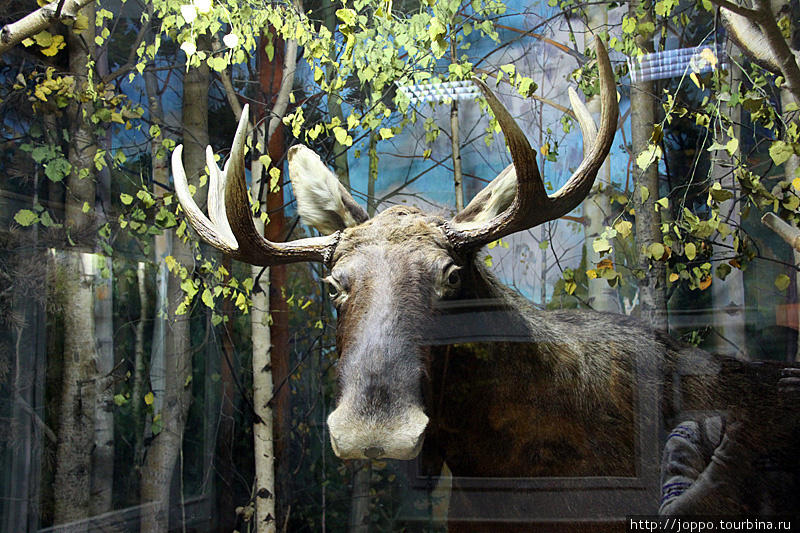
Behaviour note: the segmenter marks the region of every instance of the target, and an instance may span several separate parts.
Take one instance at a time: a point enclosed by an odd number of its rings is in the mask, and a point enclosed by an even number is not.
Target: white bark
[[[273,378],[271,368],[271,342],[269,292],[269,268],[260,275],[261,267],[252,266],[251,271],[254,280],[259,280],[252,295],[251,322],[254,408],[257,416],[254,425],[254,444],[256,479],[255,518],[255,532],[260,533],[276,533],[275,509],[275,481],[273,415],[273,410],[270,404],[273,394]],[[253,198],[257,195],[264,172],[263,166],[257,158],[253,158],[251,168]],[[265,131],[262,125],[256,132],[256,145],[266,147]],[[257,216],[254,220],[259,233],[264,234],[264,224]]]
[[[65,294],[63,380],[60,405],[59,442],[56,454],[56,469],[54,483],[54,518],[56,524],[70,522],[86,518],[89,514],[91,458],[91,451],[94,443],[95,389],[98,376],[94,313],[94,255],[86,251],[92,248],[91,242],[77,242],[85,251],[66,251],[61,253]],[[80,235],[91,229],[93,222],[92,214],[83,212],[84,203],[95,204],[95,168],[94,159],[97,149],[94,128],[88,121],[91,104],[76,100],[69,107],[69,115],[74,117],[69,129],[70,137],[68,157],[72,170],[67,183],[69,190],[65,204],[65,225],[73,235]],[[94,50],[94,7],[89,5],[83,12],[89,17],[89,26],[80,36],[70,31],[67,35],[70,73],[82,82],[88,79],[90,58]]]
[[[275,513],[275,494],[273,428],[273,411],[270,403],[273,393],[273,380],[271,370],[271,336],[269,324],[269,273],[267,269],[260,278],[258,286],[259,292],[252,295],[253,305],[251,312],[251,322],[254,400],[255,412],[258,417],[254,425],[254,446],[256,475],[255,522],[257,533],[272,533],[276,532]],[[257,277],[261,269],[252,266],[252,275]]]
[[[155,511],[142,515],[141,532],[164,533],[168,530],[170,511],[176,502],[170,502],[170,487],[176,473],[188,413],[192,400],[192,355],[189,314],[178,315],[177,310],[184,297],[184,292],[181,286],[182,279],[174,273],[167,275],[167,297],[166,330],[164,338],[164,389],[161,409],[155,413],[160,414],[163,429],[155,437],[147,453],[142,470],[141,497],[143,503],[155,502]],[[183,90],[184,164],[189,178],[198,181],[205,168],[205,148],[208,144],[208,90],[210,78],[207,64],[196,68],[190,68],[183,78]],[[176,237],[171,243],[171,255],[183,266],[191,271],[194,259],[191,246]],[[206,189],[198,187],[198,195],[203,196]]]
[[[645,171],[634,167],[634,204],[636,216],[635,233],[639,267],[645,276],[639,281],[640,316],[655,329],[666,332],[668,328],[668,318],[666,300],[666,272],[664,263],[651,258],[643,251],[654,243],[663,243],[659,215],[655,210],[655,203],[659,196],[659,187],[658,164],[654,161]],[[631,84],[630,109],[631,131],[631,144],[634,157],[638,156],[648,145],[654,129],[655,119],[654,83],[650,81],[638,81]],[[646,53],[653,53],[652,37],[646,38],[638,33],[635,38],[637,46]],[[639,3],[646,4],[637,0],[630,0],[629,11],[634,17]],[[647,2],[646,15],[640,22],[645,22],[652,19],[652,4]],[[649,193],[647,200],[643,201],[642,188],[646,188]]]
[[[144,398],[145,368],[144,335],[148,304],[144,262],[139,262],[137,268],[137,283],[140,307],[139,319],[135,327],[134,366],[132,393],[132,408],[134,423],[134,465],[140,465],[144,454],[144,431],[145,409]]]
[[[784,175],[786,180],[790,182],[799,177],[798,170],[800,167],[800,157],[794,154],[784,163]],[[785,109],[791,103],[800,104],[800,99],[785,88],[781,90],[782,109]],[[800,265],[800,247],[796,246],[792,242],[779,232],[782,238],[793,247],[793,257],[795,265]],[[794,121],[795,123],[800,117],[800,112],[795,111],[793,112],[785,112],[783,118],[785,124],[789,124]],[[795,356],[795,361],[800,361],[800,331],[798,331],[798,335],[797,352]],[[795,302],[800,302],[800,286],[795,288]],[[797,305],[798,323],[800,323],[800,305]],[[799,233],[797,228],[789,227]]]
[[[76,18],[79,11],[95,0],[64,0],[59,12],[59,0],[46,5],[17,21],[6,25],[0,30],[0,56],[9,49],[27,38],[37,34],[58,20],[63,21]]]
[[[90,514],[94,516],[111,511],[114,473],[114,441],[113,378],[111,374],[114,364],[112,261],[110,257],[96,255],[95,260],[102,267],[95,270],[95,298],[94,307],[98,357],[97,362],[98,377],[95,382],[96,389],[94,435],[94,447],[92,451],[91,494]]]
[[[604,232],[612,214],[611,200],[607,192],[611,186],[610,165],[610,154],[597,174],[595,184],[587,198],[583,203],[583,216],[586,222],[584,229],[584,246],[587,269],[595,269],[603,259],[610,259],[613,265],[615,259],[613,250],[601,257],[600,253],[595,251],[593,244],[594,240]],[[588,280],[588,295],[587,299],[592,308],[597,311],[621,313],[619,290],[610,286],[607,279],[600,277]],[[586,37],[590,38],[596,33],[607,29],[607,10],[605,6],[596,6],[587,8],[588,20]],[[595,96],[586,104],[595,117],[599,112],[599,97]],[[584,142],[584,155],[591,149],[591,145]]]
[[[94,326],[94,255],[89,253],[72,251],[59,252],[61,279],[65,288],[65,306],[64,327],[65,333],[63,379],[60,405],[61,409],[56,457],[56,470],[54,484],[54,520],[57,525],[80,520],[89,517],[90,493],[91,451],[93,445],[95,408],[95,381],[97,377]]]
[[[273,377],[271,367],[271,344],[269,290],[269,268],[262,273],[260,267],[252,267],[251,274],[257,282],[252,295],[251,322],[254,409],[257,416],[254,424],[255,484],[255,532],[260,533],[274,533],[276,529],[274,434],[273,423],[273,409],[270,403],[273,396]],[[285,46],[285,56],[281,87],[267,127],[259,126],[255,133],[256,139],[255,146],[267,154],[269,140],[280,124],[288,106],[296,69],[297,41],[287,40]],[[254,157],[251,164],[251,197],[257,199],[264,174],[264,168],[258,158]],[[224,82],[227,97],[238,121],[242,112],[232,83]],[[255,217],[254,222],[259,233],[264,234],[264,225],[259,217]],[[297,8],[302,9],[302,2],[294,2]]]

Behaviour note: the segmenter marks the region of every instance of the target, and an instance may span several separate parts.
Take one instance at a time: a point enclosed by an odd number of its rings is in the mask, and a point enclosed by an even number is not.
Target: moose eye
[[[332,302],[337,306],[341,304],[346,298],[346,294],[342,286],[336,279],[331,276],[326,277],[322,280],[329,285],[329,296]]]
[[[454,265],[453,265],[447,273],[445,279],[445,283],[448,289],[455,289],[459,288],[461,283],[460,268]]]

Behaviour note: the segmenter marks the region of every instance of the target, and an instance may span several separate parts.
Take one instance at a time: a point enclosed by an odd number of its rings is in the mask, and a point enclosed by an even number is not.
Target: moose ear
[[[512,203],[516,195],[517,189],[517,179],[515,167],[511,164],[502,171],[491,183],[478,193],[468,205],[452,219],[452,223],[456,228],[464,230],[484,224],[499,214],[504,212]]]
[[[289,150],[288,157],[290,177],[298,205],[298,211],[304,223],[315,228],[323,234],[327,235],[346,228],[356,226],[368,220],[368,214],[356,202],[316,153],[302,145],[296,145]]]

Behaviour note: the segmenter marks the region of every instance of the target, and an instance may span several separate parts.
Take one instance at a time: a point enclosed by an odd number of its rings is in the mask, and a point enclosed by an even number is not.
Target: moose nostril
[[[383,456],[385,452],[383,447],[376,446],[374,447],[368,447],[363,449],[364,454],[367,458],[372,459],[377,459]]]

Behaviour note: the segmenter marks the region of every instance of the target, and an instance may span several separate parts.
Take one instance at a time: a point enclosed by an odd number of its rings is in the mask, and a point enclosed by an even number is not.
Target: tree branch
[[[753,61],[770,70],[777,71],[784,76],[789,90],[797,103],[800,103],[800,70],[796,55],[792,50],[778,27],[776,17],[772,10],[769,0],[753,0],[754,9],[746,8],[725,0],[710,0],[722,8],[722,20],[731,37],[736,43]],[[726,10],[735,14],[725,13]]]
[[[238,123],[242,113],[242,105],[240,103],[233,84],[230,72],[230,67],[229,67],[218,73],[225,90],[226,97],[234,113],[235,117]],[[216,34],[212,40],[212,48],[215,53],[218,53],[222,51],[222,47]]]
[[[52,23],[76,18],[79,11],[94,0],[56,0],[15,22],[7,24],[0,29],[0,55],[17,44],[49,27]]]
[[[149,24],[143,24],[138,33],[135,42],[133,43],[131,51],[125,64],[116,70],[103,77],[103,82],[108,83],[119,77],[124,75],[131,71],[136,66],[137,51],[149,29]]]
[[[297,64],[297,58],[298,44],[296,40],[291,39],[286,41],[285,47],[284,64],[282,82],[271,113],[272,116],[268,124],[265,146],[268,146],[271,137],[282,121],[287,109],[294,81]],[[292,2],[298,13],[303,13],[303,5],[302,0],[293,0]]]
[[[795,250],[800,252],[800,230],[792,226],[781,219],[773,213],[769,212],[763,216],[762,221],[763,224],[773,231]]]
[[[738,4],[734,2],[727,0],[709,0],[714,4],[720,7],[728,10],[741,16],[754,19],[759,18],[760,14],[756,10],[745,7]]]
[[[761,20],[758,21],[764,36],[769,46],[773,53],[774,58],[789,86],[789,90],[792,94],[796,103],[800,104],[800,68],[794,55],[782,33],[778,27],[776,18],[772,11],[769,0],[753,0],[753,5],[762,15]]]

